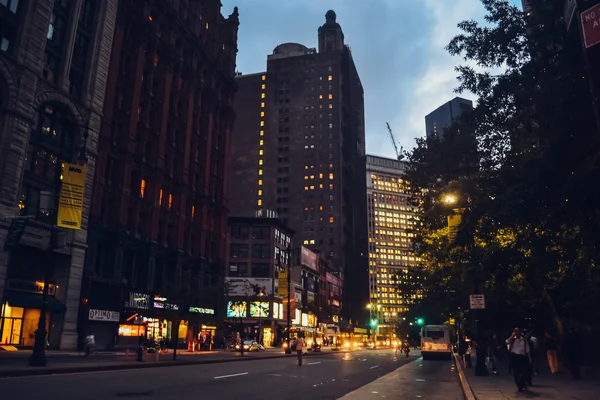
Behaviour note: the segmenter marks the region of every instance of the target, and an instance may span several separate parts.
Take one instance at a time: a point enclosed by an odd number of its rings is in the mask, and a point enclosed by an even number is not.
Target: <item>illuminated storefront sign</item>
[[[246,302],[242,301],[230,301],[229,303],[228,301],[227,312],[227,317],[230,318],[243,318],[247,316],[247,307]]]
[[[119,312],[103,310],[91,309],[89,311],[89,320],[96,321],[119,322],[120,314]]]
[[[179,309],[178,305],[172,303],[168,303],[166,298],[159,295],[155,295],[154,298],[153,307],[157,309],[174,310],[179,310]]]
[[[250,303],[250,317],[265,318],[271,317],[270,316],[270,311],[269,313],[270,306],[269,302],[262,302],[254,301]]]
[[[141,293],[133,292],[129,292],[129,301],[124,305],[127,307],[137,309],[142,309],[146,310],[150,309],[150,295]]]
[[[215,310],[213,309],[197,307],[190,307],[189,310],[190,313],[209,314],[213,315],[214,313],[215,315]]]

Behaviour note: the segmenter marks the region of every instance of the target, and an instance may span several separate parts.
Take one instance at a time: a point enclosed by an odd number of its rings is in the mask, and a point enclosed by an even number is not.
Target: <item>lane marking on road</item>
[[[215,381],[217,379],[221,379],[233,377],[248,375],[249,373],[247,372],[243,372],[245,373],[241,373],[226,375],[222,376],[214,377]]]
[[[313,365],[320,364],[323,362],[318,361],[320,362],[315,362],[309,363],[306,365]]]
[[[283,375],[277,374],[269,374],[269,376],[280,377]]]
[[[379,365],[376,365],[369,368],[372,370],[379,367]]]

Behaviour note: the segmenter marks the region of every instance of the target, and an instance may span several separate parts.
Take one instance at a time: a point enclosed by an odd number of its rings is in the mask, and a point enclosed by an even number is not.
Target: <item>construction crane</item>
[[[403,159],[404,158],[403,147],[401,146],[399,151],[397,146],[395,137],[394,136],[390,126],[389,123],[386,122],[387,128],[394,147],[396,154],[397,158],[399,161]]]

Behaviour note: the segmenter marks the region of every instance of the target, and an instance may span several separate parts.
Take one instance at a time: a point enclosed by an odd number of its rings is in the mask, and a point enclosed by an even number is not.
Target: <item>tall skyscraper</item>
[[[426,125],[426,137],[438,135],[442,135],[445,129],[450,127],[463,112],[473,110],[473,105],[472,101],[458,97],[455,98],[440,106],[425,117]]]
[[[415,280],[419,275],[414,273],[419,261],[412,248],[413,230],[417,221],[417,210],[412,203],[409,187],[410,183],[404,179],[404,173],[407,163],[397,160],[367,155],[367,185],[369,240],[369,260],[370,270],[369,279],[370,307],[371,319],[377,321],[379,335],[387,336],[392,334],[399,318],[406,312],[420,294],[401,290],[407,281]]]
[[[238,76],[239,91],[236,96],[235,107],[237,117],[232,136],[231,213],[240,216],[254,216],[257,209],[275,209],[286,224],[296,232],[295,241],[323,254],[333,272],[344,272],[346,297],[343,308],[346,317],[359,318],[369,298],[363,284],[368,278],[366,200],[364,183],[365,159],[364,103],[362,86],[349,47],[344,44],[344,35],[333,11],[327,11],[325,24],[318,29],[318,50],[294,42],[278,45],[267,59],[267,72]]]
[[[47,339],[51,348],[75,349],[78,342],[76,326],[80,307],[79,297],[87,245],[88,219],[96,160],[95,156],[101,122],[118,0],[42,0],[32,1],[2,0],[0,4],[0,244],[5,245],[0,250],[0,344],[31,347],[41,312],[43,281],[48,280],[47,322],[50,327]],[[64,188],[72,195],[59,199]]]

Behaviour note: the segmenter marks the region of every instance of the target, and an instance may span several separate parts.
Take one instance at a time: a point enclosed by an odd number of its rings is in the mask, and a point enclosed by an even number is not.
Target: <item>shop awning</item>
[[[42,295],[22,292],[18,292],[6,290],[4,297],[4,302],[7,302],[11,306],[35,309],[40,309],[42,302]],[[63,312],[67,309],[64,304],[53,296],[48,296],[48,310],[52,312]]]

